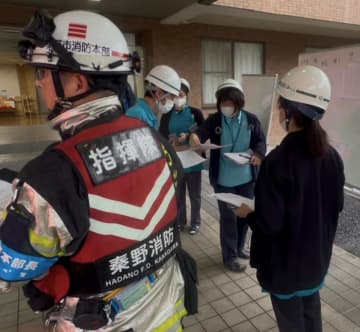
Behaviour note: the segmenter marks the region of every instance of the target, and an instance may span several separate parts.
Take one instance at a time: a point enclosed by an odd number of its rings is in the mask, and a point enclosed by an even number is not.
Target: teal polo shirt
[[[126,115],[130,117],[137,118],[145,122],[150,126],[157,130],[158,128],[158,121],[157,117],[153,112],[151,108],[147,102],[142,98],[140,98],[135,105],[130,108],[126,111]]]
[[[170,135],[173,134],[178,137],[181,133],[189,133],[190,128],[196,123],[195,119],[190,107],[187,104],[182,111],[177,111],[174,107],[172,110],[170,116],[169,126],[168,130]],[[188,173],[196,171],[200,171],[204,168],[204,164],[202,163],[188,168],[184,168],[184,173]],[[185,141],[184,144],[188,144]]]
[[[288,300],[294,297],[303,297],[310,296],[318,292],[323,288],[324,284],[324,279],[319,285],[311,289],[301,290],[299,290],[289,294],[284,294],[272,293],[272,295],[280,299],[281,300]],[[268,293],[265,289],[261,290],[266,293]]]
[[[248,124],[248,120],[246,114],[242,112],[235,118],[229,118],[222,115],[222,126],[221,145],[225,145],[220,152],[218,184],[227,187],[233,187],[247,183],[252,180],[252,176],[251,165],[238,165],[224,156],[224,153],[229,152],[243,152],[248,150],[250,146],[251,131]]]

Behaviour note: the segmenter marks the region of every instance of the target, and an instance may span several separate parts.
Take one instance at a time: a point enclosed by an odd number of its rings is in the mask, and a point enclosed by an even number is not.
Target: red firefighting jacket
[[[174,256],[179,245],[179,234],[174,224],[176,220],[177,208],[175,192],[175,185],[178,169],[171,154],[156,132],[137,119],[121,116],[117,120],[86,129],[58,144],[54,148],[67,157],[79,174],[88,192],[90,227],[81,248],[72,257],[65,257],[50,269],[47,276],[34,284],[36,288],[52,296],[56,302],[65,295],[85,295],[103,293],[119,287],[123,287],[159,269],[170,257]],[[62,286],[54,286],[61,271]]]
[[[174,253],[179,244],[177,233],[174,226],[177,210],[173,173],[168,163],[166,149],[159,141],[152,130],[140,121],[122,115],[115,121],[107,123],[85,130],[55,146],[67,155],[79,172],[88,191],[90,227],[86,238],[80,250],[68,260],[66,267],[70,277],[71,293],[85,293],[102,292],[124,286],[153,272],[163,265]]]

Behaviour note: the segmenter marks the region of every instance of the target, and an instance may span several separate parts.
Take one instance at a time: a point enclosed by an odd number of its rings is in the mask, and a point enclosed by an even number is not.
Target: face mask
[[[281,123],[280,121],[280,125],[282,129],[286,132],[287,132],[286,127],[286,121],[282,121]]]
[[[281,128],[286,132],[288,132],[288,130],[290,119],[289,112],[287,115],[286,113],[286,118],[282,121],[280,123]]]
[[[232,117],[232,116],[234,112],[234,107],[230,106],[222,106],[221,108],[220,106],[221,113],[226,117]]]
[[[169,112],[174,106],[174,101],[169,99],[166,99],[164,106],[160,101],[157,101],[157,104],[158,112],[164,114]]]
[[[176,107],[176,108],[181,109],[185,106],[186,102],[186,97],[178,97],[174,99],[174,103]]]

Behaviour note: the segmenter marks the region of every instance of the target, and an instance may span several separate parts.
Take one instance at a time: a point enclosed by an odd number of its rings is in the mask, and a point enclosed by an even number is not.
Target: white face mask
[[[186,102],[186,97],[177,97],[175,98],[174,99],[174,103],[176,107],[176,108],[181,109],[185,106]]]
[[[161,102],[162,101],[157,101],[157,104],[158,112],[164,114],[169,112],[174,106],[174,101],[166,98],[164,106]]]
[[[221,106],[220,109],[222,114],[226,117],[232,117],[234,112],[234,107],[232,106]]]
[[[286,132],[288,132],[287,120],[283,120],[285,121],[280,122],[280,125],[282,129]]]
[[[288,132],[288,129],[290,121],[289,117],[286,116],[286,112],[285,114],[285,119],[283,121],[279,121],[281,128],[286,132]]]

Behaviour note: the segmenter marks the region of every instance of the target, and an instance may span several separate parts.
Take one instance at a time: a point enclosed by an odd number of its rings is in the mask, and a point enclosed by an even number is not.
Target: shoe
[[[189,231],[189,232],[190,235],[194,235],[198,233],[200,226],[198,225],[192,225]]]
[[[239,260],[235,259],[235,260],[228,262],[224,263],[224,266],[231,271],[234,272],[240,273],[245,271],[246,269],[246,265],[241,263],[240,262]]]
[[[239,258],[246,259],[250,259],[250,255],[246,252],[244,251],[240,251],[238,255]]]

